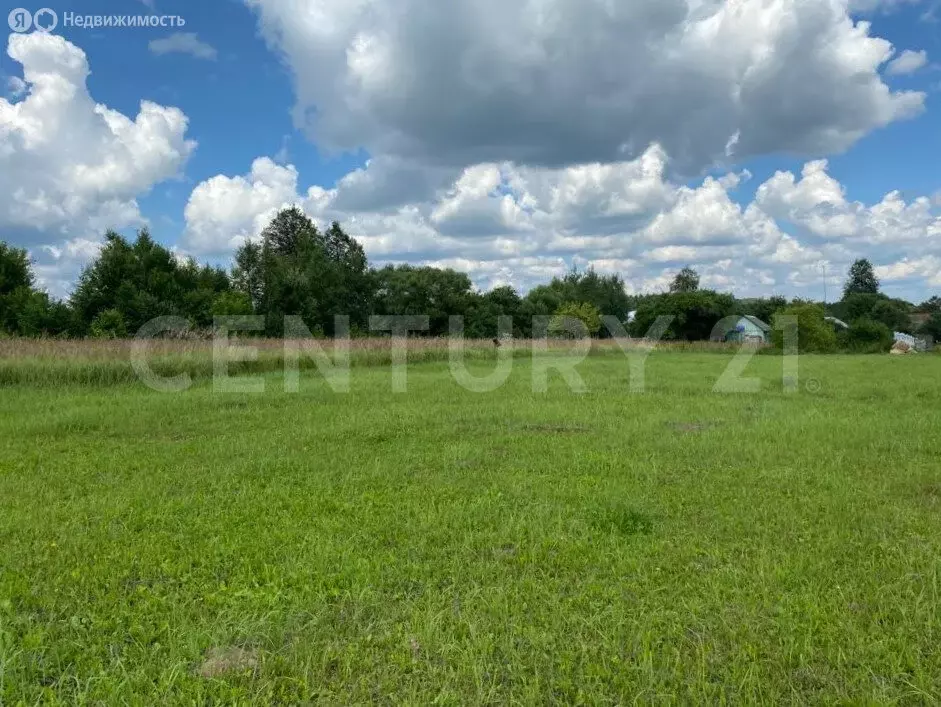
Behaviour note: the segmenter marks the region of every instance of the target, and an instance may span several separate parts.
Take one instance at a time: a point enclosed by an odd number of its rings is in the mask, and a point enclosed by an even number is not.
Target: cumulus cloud
[[[255,159],[247,175],[233,177],[218,175],[200,183],[193,190],[184,211],[186,225],[180,247],[189,254],[226,256],[248,239],[256,238],[279,210],[296,205],[315,217],[321,216],[327,212],[327,207],[336,197],[336,191],[312,185],[304,195],[297,194],[298,174],[294,165],[281,165],[267,156]]]
[[[218,51],[209,44],[200,40],[196,33],[177,32],[163,38],[151,40],[148,45],[149,51],[158,56],[170,53],[179,53],[188,54],[199,59],[216,60]]]
[[[11,34],[8,43],[8,55],[23,66],[22,99],[14,102],[0,98],[0,227],[31,235],[29,244],[100,237],[104,230],[144,223],[135,198],[157,183],[177,175],[196,145],[185,137],[187,117],[179,110],[143,100],[138,115],[133,119],[94,101],[85,86],[89,68],[84,52],[61,37],[47,33]],[[55,246],[61,259],[69,254],[68,246]],[[77,258],[89,251],[81,249],[73,252]]]
[[[43,33],[10,35],[7,54],[23,66],[23,78],[12,80],[13,102],[0,98],[0,225],[15,244],[30,246],[39,281],[57,296],[67,293],[83,266],[97,251],[102,233],[108,229],[145,224],[135,198],[159,182],[177,175],[196,145],[185,137],[187,118],[181,111],[144,101],[134,120],[93,100],[87,90],[88,64],[84,52],[59,36]]]
[[[219,175],[197,185],[193,191],[185,208],[186,228],[183,241],[183,248],[202,254],[223,253],[231,251],[248,238],[256,236],[280,209],[302,201],[297,195],[297,171],[292,165],[283,166],[268,158],[259,158],[254,161],[249,175],[232,177]]]
[[[79,277],[84,266],[98,255],[103,244],[100,239],[79,237],[65,241],[56,245],[46,245],[30,253],[33,260],[33,268],[38,281],[42,287],[55,296],[62,297],[69,293]]]
[[[913,73],[924,67],[927,63],[927,53],[925,50],[915,51],[905,49],[899,56],[890,61],[886,70],[889,75],[904,75]]]
[[[870,24],[852,20],[845,0],[774,0],[770,2],[651,0],[613,3],[606,0],[533,0],[511,4],[498,0],[460,0],[430,5],[422,0],[326,0],[313,4],[299,0],[245,0],[257,11],[264,36],[294,70],[297,99],[294,119],[320,144],[340,149],[367,148],[373,155],[393,155],[462,169],[473,164],[508,161],[537,167],[631,160],[656,142],[673,158],[673,167],[692,174],[715,162],[783,151],[813,155],[843,150],[874,129],[921,112],[923,93],[890,91],[878,72],[893,53],[890,42],[870,35]]]
[[[779,172],[758,188],[755,203],[772,217],[798,227],[805,236],[846,243],[855,243],[857,247],[877,247],[899,251],[916,247],[920,249],[941,249],[941,221],[930,198],[922,196],[907,203],[897,191],[889,192],[880,202],[868,206],[860,202],[846,200],[844,187],[826,172],[827,162],[823,160],[805,164],[800,181],[790,172]]]
[[[934,265],[941,260],[941,221],[930,199],[922,197],[907,202],[895,191],[870,205],[848,199],[845,187],[828,174],[826,161],[809,161],[799,175],[779,171],[758,187],[753,201],[741,205],[729,193],[750,175],[730,173],[683,185],[666,177],[667,154],[656,144],[634,160],[605,165],[593,163],[555,169],[518,166],[510,162],[473,164],[427,199],[381,209],[345,209],[344,188],[367,178],[370,167],[328,189],[316,185],[301,192],[294,168],[258,158],[245,176],[217,176],[197,186],[187,207],[187,247],[198,253],[225,254],[244,239],[257,236],[279,207],[297,203],[322,225],[337,219],[362,242],[374,264],[404,261],[464,269],[481,289],[506,284],[525,290],[575,266],[622,274],[632,292],[664,289],[677,269],[690,263],[700,271],[704,285],[745,295],[782,293],[821,297],[824,266],[831,280],[857,257],[871,257],[888,287],[916,298],[939,281]],[[916,247],[920,257],[909,256]]]
[[[876,275],[884,282],[904,281],[909,280],[923,281],[932,286],[941,286],[941,257],[934,255],[928,255],[918,258],[904,258],[897,262],[875,268]]]

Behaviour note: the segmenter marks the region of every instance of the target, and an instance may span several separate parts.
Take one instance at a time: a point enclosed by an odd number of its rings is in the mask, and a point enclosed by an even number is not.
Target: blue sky
[[[175,243],[183,227],[183,210],[193,185],[218,173],[235,174],[243,173],[254,158],[263,155],[276,156],[282,148],[307,181],[330,184],[364,161],[363,154],[325,157],[294,128],[290,114],[293,96],[289,69],[266,46],[259,33],[255,15],[245,4],[231,0],[204,1],[154,0],[153,13],[184,17],[185,25],[177,31],[195,34],[218,52],[215,60],[200,59],[185,53],[154,54],[148,47],[150,41],[174,34],[174,28],[96,29],[62,26],[65,12],[86,15],[112,15],[151,14],[150,8],[137,0],[84,0],[80,2],[60,0],[53,5],[60,18],[56,33],[85,50],[92,69],[88,82],[89,92],[96,100],[129,116],[135,115],[143,98],[178,107],[191,119],[188,135],[199,143],[180,180],[165,182],[140,199],[142,212],[149,218],[153,234],[168,243]],[[6,75],[19,75],[19,66],[4,54],[0,59],[0,70]]]
[[[184,254],[225,264],[240,240],[253,237],[278,206],[299,202],[317,221],[342,220],[377,263],[405,260],[466,269],[481,288],[507,283],[524,289],[574,265],[622,273],[632,290],[657,290],[682,264],[697,266],[707,284],[741,294],[818,294],[823,262],[836,279],[854,257],[870,257],[880,269],[886,291],[918,300],[940,291],[941,247],[938,94],[941,84],[941,11],[933,0],[779,1],[772,7],[750,0],[736,13],[729,2],[715,1],[711,18],[677,0],[614,10],[599,1],[542,0],[543,19],[497,2],[457,1],[449,11],[412,0],[377,0],[371,6],[334,0],[60,1],[50,4],[60,18],[53,37],[13,38],[0,60],[9,127],[0,133],[0,158],[13,199],[0,209],[0,237],[29,247],[45,285],[56,294],[65,294],[107,225],[129,234],[145,222],[156,237]],[[185,27],[64,27],[67,12],[84,15],[171,15],[185,18]],[[133,137],[114,131],[90,107],[100,103],[134,122],[145,100],[158,105],[159,128],[140,125]],[[46,106],[60,87],[57,79],[23,84],[29,65],[49,76],[60,70],[89,103],[63,104],[61,121]],[[46,149],[29,145],[29,125],[38,123],[50,134]],[[90,73],[85,82],[68,72],[81,55]]]

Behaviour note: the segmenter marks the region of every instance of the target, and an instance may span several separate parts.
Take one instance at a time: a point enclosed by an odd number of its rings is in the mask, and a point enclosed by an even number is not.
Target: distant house
[[[771,327],[766,323],[756,317],[749,315],[743,315],[726,330],[723,340],[727,342],[756,343],[770,343],[771,339]]]
[[[845,322],[835,317],[829,316],[823,318],[828,322],[836,329],[848,329],[849,325]]]

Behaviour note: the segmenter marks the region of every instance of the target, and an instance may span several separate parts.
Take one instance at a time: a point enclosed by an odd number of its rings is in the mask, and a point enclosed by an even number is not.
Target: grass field
[[[730,702],[931,702],[941,699],[941,444],[941,359],[934,357],[801,357],[801,392],[783,393],[780,357],[756,356],[747,371],[766,380],[760,395],[720,395],[710,391],[731,357],[720,354],[657,352],[647,362],[647,393],[628,394],[627,359],[616,353],[594,356],[579,366],[590,392],[574,396],[557,377],[544,395],[531,392],[530,360],[517,360],[509,383],[493,394],[470,394],[452,381],[445,362],[410,367],[408,394],[391,395],[388,367],[355,367],[350,394],[335,394],[313,372],[303,376],[300,394],[285,394],[278,373],[266,374],[267,392],[260,395],[214,393],[206,380],[182,394],[159,394],[135,385],[0,388],[0,682],[0,703],[73,702],[184,703],[222,701],[361,703]]]

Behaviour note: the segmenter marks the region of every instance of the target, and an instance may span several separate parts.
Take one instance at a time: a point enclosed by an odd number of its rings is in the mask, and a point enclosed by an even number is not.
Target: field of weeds
[[[131,339],[113,340],[69,340],[13,338],[0,340],[0,386],[112,385],[137,381],[139,377],[132,364],[132,354],[136,345],[142,353],[142,359],[160,376],[188,375],[195,380],[210,379],[214,373],[212,340],[153,339],[142,342]],[[227,367],[234,374],[261,373],[283,371],[285,366],[285,347],[294,344],[305,347],[310,341],[286,341],[278,339],[238,339],[232,336],[227,345],[256,349],[252,359],[232,362]],[[389,337],[348,339],[349,361],[351,366],[389,365],[392,360],[393,340]],[[405,343],[408,361],[417,363],[448,360],[452,356],[449,338],[409,338]],[[546,351],[550,354],[570,350],[576,344],[563,340],[518,340],[501,344],[504,355],[509,348],[515,357],[528,357]],[[461,356],[470,360],[496,359],[500,352],[492,340],[467,340],[462,343]],[[592,340],[590,355],[618,352],[622,348],[649,347],[643,340]],[[736,350],[733,345],[708,343],[664,343],[658,345],[662,350],[725,352]],[[315,342],[331,357],[338,351],[332,339]],[[298,361],[302,371],[316,367],[308,356]]]

